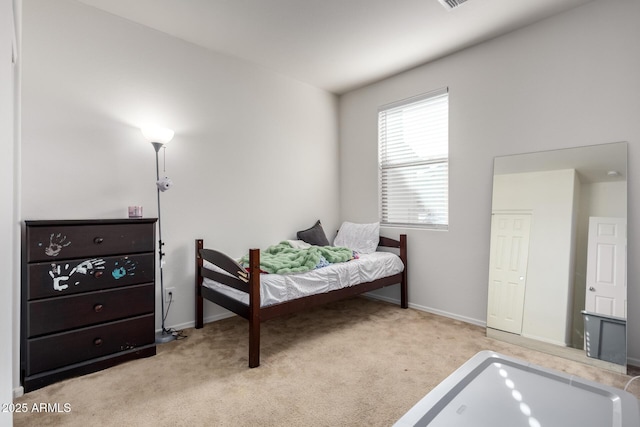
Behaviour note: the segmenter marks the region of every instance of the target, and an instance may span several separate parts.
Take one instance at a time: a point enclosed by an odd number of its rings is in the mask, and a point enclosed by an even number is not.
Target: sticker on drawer
[[[55,263],[51,264],[51,269],[48,273],[52,279],[53,290],[62,291],[67,289],[71,283],[75,286],[80,285],[80,276],[85,275],[90,275],[96,277],[100,277],[104,273],[105,267],[105,259],[97,258],[80,261],[77,265],[73,266],[69,263],[57,264]],[[112,264],[110,273],[114,280],[118,280],[126,276],[133,276],[135,273],[137,262],[131,259],[125,258]]]
[[[72,294],[132,285],[155,282],[155,261],[153,253],[147,253],[121,256],[85,257],[75,259],[33,263],[29,264],[26,277],[27,285],[27,296],[28,300],[51,297],[63,294]]]
[[[68,282],[73,281],[72,277],[77,274],[87,275],[88,274],[94,274],[98,270],[104,270],[104,260],[96,258],[94,259],[86,260],[81,262],[72,268],[67,262],[64,266],[57,264],[52,264],[52,268],[49,274],[53,280],[53,290],[62,291],[69,287]],[[75,281],[75,285],[79,285],[79,281]]]
[[[45,255],[54,257],[58,256],[62,249],[70,245],[72,241],[67,241],[67,236],[60,233],[51,233],[49,239],[49,244],[45,248]],[[42,243],[38,244],[42,246]]]

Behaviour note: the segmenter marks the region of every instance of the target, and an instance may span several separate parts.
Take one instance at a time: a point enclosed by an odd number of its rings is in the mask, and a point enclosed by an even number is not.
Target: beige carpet
[[[247,369],[247,321],[235,317],[208,324],[202,330],[186,329],[187,339],[160,345],[156,356],[123,364],[107,370],[58,383],[24,395],[15,403],[49,403],[70,404],[70,413],[15,413],[14,426],[390,426],[430,390],[478,351],[488,349],[620,388],[624,387],[629,377],[486,338],[482,328],[446,318],[363,298],[355,298],[263,324],[261,366],[255,369]],[[636,380],[628,390],[640,397],[640,385]]]

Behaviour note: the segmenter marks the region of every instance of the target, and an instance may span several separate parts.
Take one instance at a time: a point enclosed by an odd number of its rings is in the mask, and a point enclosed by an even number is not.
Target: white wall
[[[635,259],[640,239],[640,172],[640,119],[640,50],[637,45],[640,38],[640,3],[636,0],[599,0],[453,55],[342,96],[340,100],[341,211],[343,219],[365,222],[377,219],[377,108],[382,105],[445,86],[450,88],[450,221],[449,232],[409,229],[409,300],[412,305],[479,323],[485,323],[486,311],[493,160],[495,156],[620,141],[629,141],[629,260]],[[629,262],[629,354],[635,364],[640,364],[640,264]],[[395,235],[402,230],[382,230]],[[394,291],[382,295],[396,298]]]
[[[495,175],[493,180],[492,207],[493,212],[517,211],[531,213],[531,232],[529,242],[524,306],[522,324],[522,336],[564,346],[570,344],[570,337],[566,333],[572,322],[571,311],[573,304],[570,298],[573,292],[574,250],[574,218],[577,208],[574,204],[577,177],[574,169]]]
[[[0,269],[3,273],[3,279],[0,285],[0,300],[3,306],[0,310],[0,324],[4,326],[13,324],[14,314],[12,307],[19,281],[19,273],[15,243],[18,232],[16,216],[16,200],[15,159],[17,154],[15,124],[17,120],[16,109],[17,71],[14,64],[17,59],[17,37],[13,0],[0,0],[0,148],[2,152],[0,159],[0,198],[3,202],[0,206]],[[13,398],[13,350],[11,345],[5,345],[14,341],[15,334],[11,328],[1,327],[0,338],[5,344],[0,351],[0,403],[5,404],[11,403]],[[12,426],[12,415],[10,411],[0,411],[0,426]]]
[[[247,63],[206,50],[73,1],[24,0],[22,91],[22,219],[126,218],[128,205],[143,205],[145,217],[156,217],[155,153],[138,128],[149,121],[174,129],[176,134],[166,150],[166,174],[174,181],[174,188],[162,194],[163,239],[166,243],[165,286],[176,287],[175,299],[167,319],[167,326],[190,326],[194,319],[194,238],[204,238],[206,244],[239,257],[251,247],[264,247],[295,236],[297,230],[308,228],[320,219],[331,238],[339,224],[337,96]],[[221,316],[224,310],[207,303],[204,315],[210,319]]]
[[[589,217],[627,217],[627,181],[615,181],[613,182],[598,182],[582,184],[581,189],[576,241],[576,269],[574,291],[574,306],[573,311],[574,315],[572,337],[572,346],[583,349],[584,343],[584,321],[580,312],[585,309],[588,241]]]
[[[612,182],[595,182],[582,185],[581,199],[581,212],[585,213],[585,223],[587,229],[588,227],[588,216],[623,217],[627,214],[627,186],[625,181],[616,181]]]

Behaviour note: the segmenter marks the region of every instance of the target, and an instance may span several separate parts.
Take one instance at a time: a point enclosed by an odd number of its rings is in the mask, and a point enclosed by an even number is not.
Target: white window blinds
[[[393,225],[414,225],[438,228],[447,228],[448,224],[448,92],[446,88],[441,90],[382,107],[379,112],[379,172],[380,220],[382,224]]]

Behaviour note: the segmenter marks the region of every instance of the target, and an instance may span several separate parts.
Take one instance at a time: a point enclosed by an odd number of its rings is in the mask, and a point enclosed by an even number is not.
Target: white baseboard
[[[225,312],[227,313],[222,313],[211,316],[206,317],[203,319],[203,323],[208,323],[216,321],[235,316],[235,314],[229,311]],[[190,321],[182,323],[173,325],[166,325],[169,329],[181,330],[195,327],[195,321]],[[161,332],[161,328],[156,329],[156,333]]]
[[[486,327],[486,321],[470,318],[465,316],[461,316],[456,314],[416,304],[409,303],[409,307],[418,310],[434,314],[472,324],[477,326]],[[375,299],[395,304],[400,304],[400,300],[398,299],[381,296],[373,294],[367,293],[365,296],[372,299]]]
[[[18,398],[24,395],[24,390],[23,386],[20,386],[13,389],[13,399]]]
[[[631,357],[627,357],[627,364],[636,367],[640,367],[640,359]]]
[[[208,323],[236,316],[236,314],[232,312],[228,311],[225,313],[223,313],[212,316],[209,316],[203,319],[203,323]]]

